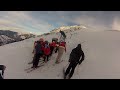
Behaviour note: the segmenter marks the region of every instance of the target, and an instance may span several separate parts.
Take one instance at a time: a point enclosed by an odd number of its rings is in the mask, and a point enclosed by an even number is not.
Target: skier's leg
[[[37,54],[35,54],[34,57],[33,61],[33,65],[32,68],[34,68],[36,64]]]
[[[39,61],[39,60],[42,55],[41,54],[37,54],[36,59],[35,68],[37,68]]]
[[[43,58],[44,60],[43,61],[47,60],[46,59],[46,55],[45,54]]]
[[[50,51],[50,56],[52,56],[53,48],[51,45],[50,49],[51,53]]]
[[[56,47],[54,47],[54,51],[56,54]]]
[[[47,55],[45,55],[45,62],[47,62]]]
[[[72,64],[71,62],[66,70],[65,75],[66,77],[69,73],[71,68],[72,68]]]
[[[61,59],[64,52],[64,49],[59,47],[59,50],[58,55],[56,59],[56,63],[59,63]]]
[[[59,50],[56,60],[56,64],[58,61],[60,56],[60,52]]]
[[[64,48],[61,48],[60,56],[59,57],[58,62],[60,62],[64,52]]]
[[[38,63],[38,54],[36,54],[36,60],[35,58],[34,68],[36,68]]]
[[[77,64],[75,62],[72,66],[72,69],[69,75],[69,79],[73,76],[75,68],[76,68]]]
[[[51,52],[51,56],[52,56],[54,48],[55,47],[52,47]]]
[[[49,55],[47,55],[47,61],[49,61]]]
[[[0,70],[2,71],[1,75],[4,76],[4,72],[6,68],[6,66],[4,65],[0,65]]]
[[[31,63],[33,63],[36,58],[36,56],[35,54]]]
[[[59,63],[61,57],[61,53],[59,51],[56,59],[56,63]]]

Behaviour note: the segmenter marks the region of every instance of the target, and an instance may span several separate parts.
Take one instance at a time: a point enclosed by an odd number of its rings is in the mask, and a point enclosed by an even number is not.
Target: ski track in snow
[[[79,67],[77,66],[73,76],[71,79],[101,79],[113,78],[117,79],[120,78],[120,63],[119,65],[120,59],[120,32],[116,32],[100,31],[84,31],[81,30],[72,32],[66,34],[67,36],[67,41],[66,39],[67,45],[67,52],[63,54],[62,60],[65,60],[59,64],[56,64],[54,67],[53,65],[55,62],[57,54],[53,54],[50,61],[48,62],[43,66],[30,73],[26,73],[24,70],[27,68],[31,67],[33,65],[29,65],[28,62],[32,61],[33,53],[32,55],[33,45],[34,41],[39,39],[40,37],[28,39],[23,41],[5,45],[0,47],[0,64],[2,64],[6,65],[5,76],[4,74],[5,79],[62,79],[63,74],[62,71],[63,67],[65,67],[68,63],[69,55],[72,49],[76,47],[78,45],[76,44],[82,43],[82,48],[85,54],[85,59],[81,65]],[[50,42],[51,42],[53,37],[58,37],[58,35],[52,34],[51,35],[43,36],[42,37],[49,41]],[[72,33],[72,37],[71,35]]]

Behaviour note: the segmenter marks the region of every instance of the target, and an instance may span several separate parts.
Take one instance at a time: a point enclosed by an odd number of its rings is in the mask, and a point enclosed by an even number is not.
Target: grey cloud
[[[108,29],[112,29],[119,26],[119,22],[116,18],[116,16],[118,20],[120,17],[120,11],[19,11],[21,12],[17,11],[17,12],[12,11],[6,12],[8,11],[0,11],[0,18],[1,22],[0,23],[6,21],[6,22],[8,21],[12,23],[14,23],[10,25],[20,27],[25,29],[29,31],[29,29],[34,30],[34,32],[48,32],[48,31],[53,29],[62,25],[68,25],[83,24],[87,26],[90,26],[94,28]]]

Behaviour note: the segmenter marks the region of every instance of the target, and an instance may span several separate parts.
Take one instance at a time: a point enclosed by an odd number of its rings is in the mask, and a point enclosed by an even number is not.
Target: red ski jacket
[[[64,47],[65,49],[65,53],[66,51],[66,42],[60,42],[59,45],[60,47]]]
[[[50,46],[56,47],[56,43],[55,42],[51,42],[53,43],[50,43]]]
[[[44,47],[44,53],[45,55],[49,55],[50,53],[50,47],[48,46],[49,47]]]

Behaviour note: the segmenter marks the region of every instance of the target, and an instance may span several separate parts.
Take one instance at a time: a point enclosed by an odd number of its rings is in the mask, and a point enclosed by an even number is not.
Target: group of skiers
[[[49,61],[49,58],[52,56],[53,52],[57,53],[58,51],[58,56],[57,56],[55,64],[56,62],[56,64],[60,63],[61,58],[64,52],[65,50],[66,52],[66,42],[64,41],[57,42],[54,40],[53,39],[51,43],[47,42],[49,41],[45,41],[43,40],[45,39],[41,38],[37,41],[35,41],[34,46],[34,50],[33,51],[34,55],[32,63],[33,63],[32,69],[33,68],[37,68],[38,67],[39,59],[42,58],[44,59],[44,63],[45,62]]]
[[[60,31],[61,35],[60,40],[59,38],[59,42],[56,40],[52,40],[52,41],[50,44],[48,41],[44,41],[44,40],[45,39],[41,38],[37,41],[34,42],[34,48],[32,53],[34,54],[33,61],[31,63],[33,64],[31,68],[35,69],[36,67],[37,69],[38,65],[40,58],[43,58],[44,63],[45,62],[49,61],[51,56],[52,56],[53,52],[58,53],[58,55],[57,55],[55,63],[58,64],[62,61],[61,59],[64,52],[66,52],[66,41],[65,43],[66,36],[64,32],[62,31]],[[73,75],[74,71],[77,65],[80,65],[84,59],[85,55],[84,57],[84,52],[82,51],[81,44],[78,44],[77,47],[72,50],[70,54],[68,62],[69,62],[69,65],[66,70],[64,74],[64,79],[67,79],[65,78],[70,79]],[[4,71],[6,67],[4,65],[0,65],[0,79],[4,79],[3,78]]]
[[[66,41],[65,43],[66,36],[64,32],[62,31],[60,31],[61,35],[60,40],[59,38],[59,42],[57,42],[53,40],[52,41],[50,44],[48,41],[44,41],[43,37],[42,39],[41,37],[40,40],[35,42],[34,44],[34,48],[33,53],[34,53],[33,64],[32,68],[37,68],[38,66],[39,60],[42,56],[43,57],[45,62],[49,61],[49,57],[51,57],[53,53],[54,50],[56,54],[57,51],[58,53],[58,54],[56,58],[56,62],[54,63],[58,64],[62,61],[61,59],[64,52],[66,52]],[[69,65],[64,74],[64,79],[66,79],[67,75],[69,80],[73,75],[75,69],[77,65],[80,65],[84,59],[85,55],[84,57],[84,52],[82,51],[81,44],[78,44],[78,46],[72,50],[71,54],[70,52],[69,63],[70,61]]]

